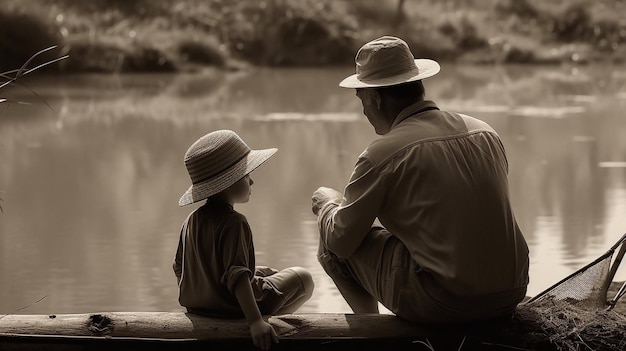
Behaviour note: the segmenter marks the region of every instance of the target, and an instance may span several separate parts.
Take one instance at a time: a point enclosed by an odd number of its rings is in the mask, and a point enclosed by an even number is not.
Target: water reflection
[[[259,263],[279,267],[300,264],[314,271],[317,292],[301,311],[349,311],[316,261],[316,224],[310,210],[310,194],[319,185],[342,188],[358,155],[375,134],[361,114],[361,105],[351,90],[337,88],[337,84],[351,69],[322,69],[262,70],[250,73],[213,73],[197,75],[74,76],[27,82],[55,109],[50,111],[27,91],[16,89],[6,92],[9,98],[31,101],[33,105],[13,106],[0,117],[0,188],[4,212],[0,217],[0,313],[9,313],[46,295],[46,299],[25,309],[22,313],[50,313],[137,310],[142,311],[179,310],[171,265],[181,221],[192,208],[179,208],[176,202],[189,183],[181,158],[191,142],[210,130],[225,128],[236,130],[253,148],[279,147],[277,155],[252,174],[255,181],[251,202],[238,208],[247,215],[253,229]],[[443,108],[467,113],[486,120],[500,132],[509,155],[511,192],[520,225],[529,240],[531,252],[531,294],[539,292],[609,248],[626,230],[626,122],[621,113],[626,105],[626,75],[612,67],[557,68],[519,67],[445,67],[439,76],[426,81],[427,95]]]

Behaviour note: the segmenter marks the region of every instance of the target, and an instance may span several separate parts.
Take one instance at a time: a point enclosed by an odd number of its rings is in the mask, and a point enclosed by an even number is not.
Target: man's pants
[[[526,290],[477,296],[458,296],[442,291],[415,262],[404,244],[382,227],[373,227],[355,253],[347,259],[340,259],[326,248],[321,241],[318,253],[318,261],[337,286],[351,285],[361,287],[388,309],[399,317],[408,320],[423,323],[455,323],[487,319],[503,316],[511,315],[519,301],[524,298]]]

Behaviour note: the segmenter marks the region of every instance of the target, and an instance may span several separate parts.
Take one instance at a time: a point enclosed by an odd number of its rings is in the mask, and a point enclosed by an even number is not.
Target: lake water
[[[279,153],[252,174],[255,183],[250,203],[235,208],[247,216],[254,233],[257,263],[282,268],[296,264],[312,270],[317,287],[312,298],[299,312],[351,312],[315,259],[317,236],[315,219],[310,210],[310,194],[320,185],[342,189],[359,154],[376,135],[361,113],[361,105],[352,90],[338,88],[337,83],[352,71],[352,67],[329,69],[264,69],[252,72],[157,75],[39,77],[23,82],[41,98],[18,86],[1,90],[2,96],[31,103],[0,105],[0,248],[0,313],[80,313],[118,311],[183,311],[178,304],[176,281],[171,267],[181,223],[193,206],[178,208],[177,201],[190,183],[182,159],[190,143],[209,131],[228,128],[238,132],[252,148],[278,147]],[[529,295],[535,295],[607,250],[626,230],[626,67],[467,67],[444,64],[441,74],[425,81],[427,96],[444,109],[466,113],[487,121],[500,133],[509,156],[511,195],[516,216],[529,244],[531,258]],[[623,268],[616,278],[624,281]]]

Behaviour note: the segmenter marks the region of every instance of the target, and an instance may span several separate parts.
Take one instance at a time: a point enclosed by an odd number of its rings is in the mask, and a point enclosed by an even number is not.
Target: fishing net
[[[617,301],[624,293],[624,284],[613,299],[609,300],[607,298],[608,289],[617,271],[626,250],[626,234],[624,234],[616,244],[612,246],[609,250],[590,263],[571,274],[549,288],[527,301],[527,305],[535,305],[544,304],[549,301],[556,302],[564,302],[582,309],[602,309],[600,308],[612,309]],[[619,247],[620,249],[614,260],[613,259],[614,254]]]
[[[613,310],[617,302],[626,293],[626,282],[622,283],[612,299],[608,299],[609,286],[615,291],[614,277],[626,250],[626,234],[624,234],[616,244],[592,262],[586,265],[519,306],[517,313],[517,320],[531,328],[533,336],[550,344],[557,350],[626,350],[626,318],[623,314]]]

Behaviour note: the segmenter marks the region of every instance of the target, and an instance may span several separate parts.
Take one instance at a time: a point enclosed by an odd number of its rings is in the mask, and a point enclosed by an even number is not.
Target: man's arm
[[[321,187],[313,194],[313,212],[318,211],[318,223],[321,237],[328,249],[340,257],[345,258],[351,256],[361,243],[379,214],[385,197],[386,190],[384,177],[379,169],[375,168],[366,158],[359,158],[343,195],[333,189]]]
[[[271,325],[263,319],[256,303],[250,282],[247,275],[240,275],[240,277],[237,281],[234,288],[235,295],[243,312],[250,329],[252,339],[255,346],[263,350],[267,350],[271,347],[272,343],[278,343],[277,334]]]

